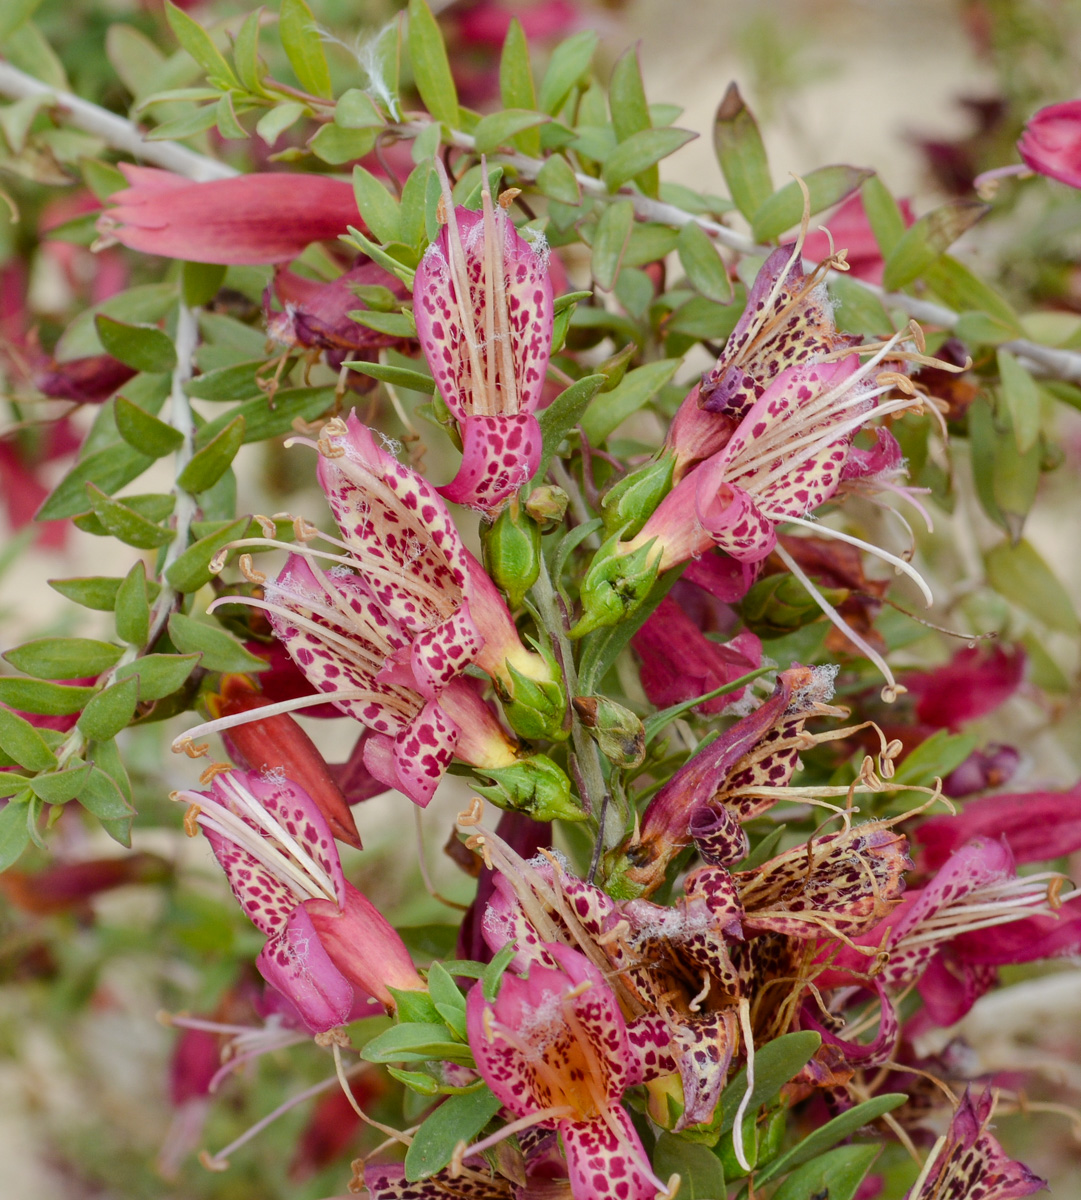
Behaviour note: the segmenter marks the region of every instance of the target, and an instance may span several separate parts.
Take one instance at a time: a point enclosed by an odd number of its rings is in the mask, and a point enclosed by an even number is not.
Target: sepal
[[[604,756],[615,765],[621,767],[638,767],[645,759],[645,729],[643,723],[633,712],[604,696],[576,697],[572,703],[583,724],[589,731]]]
[[[531,755],[506,768],[479,771],[494,782],[489,785],[477,785],[476,790],[501,808],[523,812],[539,821],[565,820],[570,821],[582,821],[587,814],[571,795],[570,783],[566,775],[551,759],[543,755]]]
[[[564,726],[566,708],[560,672],[555,663],[545,654],[544,659],[550,671],[548,678],[536,678],[522,673],[507,659],[505,665],[506,675],[493,677],[493,683],[508,722],[519,736],[528,740],[546,739],[556,741],[565,740],[569,732]]]
[[[602,502],[602,511],[606,532],[610,534],[620,531],[625,539],[635,536],[671,489],[676,456],[666,452],[663,456],[626,475],[607,492]]]
[[[581,586],[582,616],[570,632],[571,638],[579,638],[596,629],[615,624],[638,609],[645,600],[657,578],[662,552],[653,539],[632,551],[619,554],[622,533],[615,533],[597,552]]]
[[[821,610],[817,602],[806,590],[800,582],[787,572],[765,576],[753,585],[739,606],[740,614],[748,628],[760,637],[771,638],[793,633],[821,617]],[[821,593],[829,603],[836,607],[843,603],[850,595],[849,590],[820,588]]]

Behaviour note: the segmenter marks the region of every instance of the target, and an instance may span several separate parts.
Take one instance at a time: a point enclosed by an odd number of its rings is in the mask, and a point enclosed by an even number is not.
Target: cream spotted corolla
[[[494,205],[484,169],[481,213],[454,206],[446,173],[437,159],[443,187],[443,209],[447,222],[417,269],[414,286],[414,312],[420,343],[442,398],[458,424],[463,444],[463,461],[454,481],[439,490],[448,499],[489,512],[497,512],[536,471],[541,455],[541,431],[534,413],[539,403],[551,349],[553,326],[553,288],[543,239],[528,242],[519,235],[502,207]]]
[[[649,1200],[669,1190],[654,1174],[635,1128],[620,1101],[626,1089],[638,1081],[621,1008],[601,973],[587,958],[565,945],[545,946],[554,968],[532,963],[525,978],[506,974],[496,1001],[487,1001],[479,981],[467,997],[467,1034],[481,1076],[513,1117],[557,1127],[563,1143],[574,1200]]]
[[[185,826],[194,836],[196,824],[202,829],[246,915],[268,938],[255,963],[264,979],[289,999],[312,1031],[321,1032],[347,1022],[359,998],[373,996],[389,1009],[395,1005],[388,989],[417,990],[425,988],[400,937],[372,904],[345,879],[332,833],[315,803],[300,786],[281,776],[235,771],[215,772],[210,790],[176,792],[173,797],[191,804]]]

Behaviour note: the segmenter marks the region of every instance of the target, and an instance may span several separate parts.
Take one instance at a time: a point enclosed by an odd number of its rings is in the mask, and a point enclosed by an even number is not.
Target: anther
[[[261,514],[255,514],[253,518],[259,526],[264,536],[269,539],[274,539],[277,535],[277,526],[273,519]]]
[[[195,838],[198,834],[198,818],[202,811],[201,807],[196,804],[192,804],[187,810],[184,817],[183,824],[185,834],[190,838]]]
[[[255,584],[260,585],[265,583],[267,578],[266,574],[254,568],[252,556],[246,553],[240,555],[238,562],[239,568],[245,579]]]
[[[208,565],[209,572],[213,575],[218,575],[223,570],[227,560],[229,551],[228,546],[218,551],[213,557]]]
[[[514,202],[517,196],[521,194],[521,189],[517,188],[508,188],[501,192],[498,198],[497,202],[502,209],[509,209]]]
[[[210,783],[217,775],[228,772],[234,769],[231,764],[223,762],[214,762],[207,767],[202,773],[199,778],[200,783],[206,785]]]

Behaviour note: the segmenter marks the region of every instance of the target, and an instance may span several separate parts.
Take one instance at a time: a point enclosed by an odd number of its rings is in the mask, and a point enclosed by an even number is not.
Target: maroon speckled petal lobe
[[[410,724],[394,741],[394,763],[400,789],[422,808],[427,805],[451,762],[459,736],[459,727],[435,701],[429,701]]]
[[[459,471],[453,480],[439,489],[440,495],[458,504],[487,510],[500,507],[532,477],[540,463],[542,439],[539,423],[531,413],[503,416],[467,416],[462,423],[463,457]]]

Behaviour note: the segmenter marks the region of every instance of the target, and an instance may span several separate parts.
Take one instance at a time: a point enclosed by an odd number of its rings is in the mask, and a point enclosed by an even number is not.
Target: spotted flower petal
[[[523,413],[496,416],[468,415],[461,422],[463,457],[458,473],[450,483],[439,488],[440,495],[458,504],[486,511],[500,507],[532,477],[540,462],[542,447],[541,429],[535,415]]]
[[[337,968],[318,937],[309,914],[302,904],[294,907],[282,931],[266,942],[255,963],[264,979],[290,999],[307,1025],[314,1029],[328,1029],[344,1024],[348,1019],[354,1003],[354,986]]]

